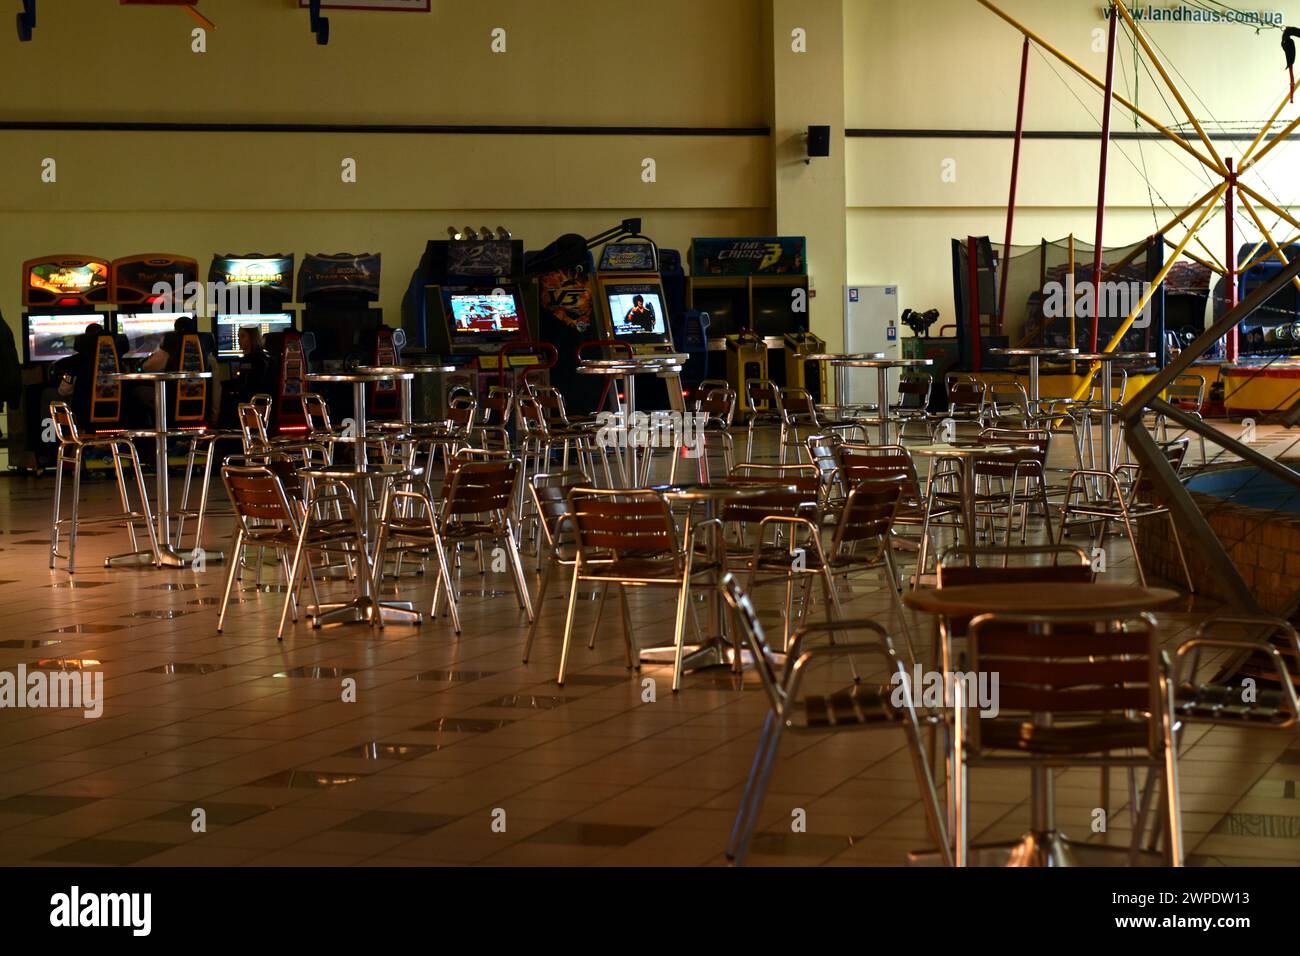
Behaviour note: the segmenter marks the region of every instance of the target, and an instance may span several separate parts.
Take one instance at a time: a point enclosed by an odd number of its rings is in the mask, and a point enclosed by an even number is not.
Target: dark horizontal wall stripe
[[[1008,130],[918,129],[848,129],[845,136],[853,138],[896,139],[972,139],[1009,140],[1014,138],[1014,131]],[[1027,131],[1023,134],[1026,140],[1073,140],[1095,142],[1101,137],[1098,131],[1041,130]],[[1113,131],[1112,138],[1116,140],[1164,140],[1164,135],[1155,131]],[[1251,143],[1259,131],[1254,132],[1216,133],[1211,135],[1211,140]],[[1197,141],[1194,133],[1182,133],[1181,138],[1190,141]],[[1287,139],[1300,138],[1300,134],[1294,134]]]
[[[453,125],[313,124],[195,123],[89,122],[48,122],[0,121],[0,131],[39,132],[116,132],[259,133],[389,134],[418,135],[550,135],[573,136],[709,136],[766,137],[771,134],[769,128],[723,127],[633,127],[486,125],[479,126]]]

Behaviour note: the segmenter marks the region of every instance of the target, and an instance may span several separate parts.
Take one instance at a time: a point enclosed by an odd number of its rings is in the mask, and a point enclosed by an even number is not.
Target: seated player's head
[[[197,332],[197,326],[193,318],[186,316],[179,316],[174,323],[174,331],[179,334],[192,334]]]
[[[264,345],[261,329],[257,326],[251,325],[240,326],[238,333],[238,341],[241,352],[246,353],[263,349]]]

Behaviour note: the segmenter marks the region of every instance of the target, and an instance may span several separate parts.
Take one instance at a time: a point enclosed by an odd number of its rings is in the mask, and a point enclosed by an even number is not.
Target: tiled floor
[[[739,682],[723,669],[694,673],[674,696],[669,668],[647,665],[636,678],[625,669],[616,615],[609,615],[592,652],[580,640],[565,688],[554,684],[565,603],[562,587],[546,600],[533,660],[520,664],[526,626],[511,596],[463,598],[464,633],[458,640],[444,619],[414,627],[313,629],[300,622],[280,645],[274,638],[280,595],[247,587],[219,636],[214,630],[224,566],[211,561],[203,571],[104,569],[102,556],[125,549],[122,532],[82,537],[77,575],[46,569],[51,480],[13,477],[0,484],[0,671],[25,665],[104,672],[106,701],[100,720],[69,711],[0,709],[0,862],[7,864],[204,865],[718,865],[767,704],[752,672]],[[898,865],[927,838],[902,733],[786,738],[750,860],[752,865]],[[1193,864],[1300,863],[1300,752],[1288,735],[1194,728],[1186,734],[1182,773],[1188,851]],[[975,773],[971,806],[978,840],[1018,837],[1028,823],[1027,777],[1017,770]],[[1077,839],[1126,841],[1129,822],[1124,775],[1113,775],[1109,834],[1092,835],[1098,774],[1068,770],[1057,781],[1060,826]],[[672,604],[660,593],[632,596],[636,636],[642,644],[664,643],[671,631]],[[892,621],[884,592],[870,579],[849,595],[849,612]],[[1168,641],[1177,640],[1206,608],[1187,605],[1159,616]],[[504,575],[481,577],[468,561],[461,582],[468,592],[510,591]],[[1125,581],[1132,572],[1125,543],[1110,548],[1108,574]],[[84,508],[108,507],[112,485],[101,481],[86,484]],[[431,580],[408,576],[400,591],[424,606],[431,597]],[[215,521],[208,544],[216,548],[230,527]],[[759,602],[774,620],[779,586]],[[932,621],[914,618],[915,633],[928,636]],[[593,605],[584,601],[579,622],[590,622]]]

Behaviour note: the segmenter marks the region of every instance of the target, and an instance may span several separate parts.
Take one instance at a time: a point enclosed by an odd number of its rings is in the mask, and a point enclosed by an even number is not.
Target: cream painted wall
[[[807,236],[811,300],[809,304],[810,330],[826,340],[828,349],[840,349],[843,342],[843,297],[841,291],[846,282],[845,181],[843,114],[843,48],[836,37],[844,16],[842,0],[773,0],[772,15],[773,114],[773,170],[777,233]],[[831,125],[830,157],[807,161],[806,131],[810,125]],[[803,30],[807,41],[806,52],[794,52],[793,30]]]
[[[180,9],[124,7],[102,0],[42,2],[35,41],[20,45],[10,29],[0,30],[0,120],[575,125],[760,127],[766,125],[764,95],[754,87],[764,58],[759,0],[668,0],[654,5],[573,0],[562,5],[524,0],[434,1],[431,14],[331,12],[332,43],[318,48],[295,0],[202,0],[201,9],[218,24],[204,55],[189,52],[191,21]],[[205,263],[216,251],[383,252],[382,302],[391,322],[397,317],[403,290],[427,239],[444,236],[447,225],[506,226],[533,249],[568,231],[593,234],[637,213],[659,244],[684,250],[694,235],[765,234],[771,229],[770,141],[762,136],[663,136],[8,132],[0,140],[0,308],[15,328],[20,318],[19,265],[34,255],[63,252],[116,256],[155,251],[183,252]],[[358,182],[343,184],[339,165],[346,156],[357,160]],[[507,54],[490,53],[490,30],[507,29]],[[58,182],[40,182],[41,160],[57,159]],[[641,181],[644,158],[656,159],[657,182]]]
[[[941,308],[948,323],[953,310],[949,239],[975,233],[1002,242],[1012,150],[1011,140],[851,138],[847,145],[849,282],[898,283],[904,307]],[[870,0],[845,3],[846,111],[850,128],[1013,129],[1021,36],[975,0],[935,0],[903,5]],[[1278,33],[1235,26],[1151,23],[1147,32],[1204,102],[1191,97],[1201,119],[1213,115],[1229,129],[1257,129],[1285,95],[1286,75]],[[1177,147],[1163,142],[1115,141],[1112,146],[1104,243],[1115,246],[1139,240],[1205,192],[1214,181]],[[1073,233],[1091,243],[1095,226],[1098,142],[1027,140],[1023,149],[1014,242],[1024,245]],[[1100,0],[1005,0],[1001,7],[1100,75],[1105,55],[1092,52],[1093,30],[1104,26]],[[1060,79],[1037,52],[1031,52],[1025,129],[1096,130],[1100,95],[1077,78]],[[1295,215],[1300,214],[1300,145],[1292,142],[1273,151],[1246,180]],[[1145,74],[1137,87],[1138,105],[1162,122],[1176,121]],[[1216,211],[1203,236],[1221,260],[1224,254],[1224,220]],[[1131,39],[1124,49],[1116,90],[1128,95],[1133,89]],[[1262,0],[1258,7],[1284,10],[1288,22],[1300,21],[1300,2]],[[1281,242],[1298,232],[1261,208],[1265,223]],[[1256,241],[1259,232],[1241,210],[1236,218],[1238,241]],[[1215,139],[1221,154],[1239,156],[1249,143]],[[1116,108],[1114,130],[1133,130],[1132,116]],[[955,160],[956,181],[943,180],[944,161]],[[1287,106],[1282,122],[1300,115],[1300,106]]]

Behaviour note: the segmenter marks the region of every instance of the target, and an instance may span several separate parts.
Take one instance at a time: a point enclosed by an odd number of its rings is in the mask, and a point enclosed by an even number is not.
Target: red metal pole
[[[1238,266],[1237,252],[1235,248],[1235,231],[1234,226],[1236,179],[1233,159],[1229,157],[1225,159],[1229,176],[1229,187],[1225,193],[1226,247],[1226,309],[1231,309],[1238,304],[1237,270]],[[1237,362],[1239,345],[1238,330],[1235,326],[1227,333],[1226,346],[1226,357],[1229,362]]]
[[[1020,75],[1016,124],[1010,181],[1006,226],[1002,259],[1000,263],[1000,287],[998,305],[998,314],[994,320],[993,326],[997,333],[1001,332],[1006,303],[1010,252],[1016,203],[1019,167],[1023,134],[1030,42],[1027,36],[1023,43]]]
[[[972,371],[978,372],[982,369],[980,314],[980,297],[978,255],[978,240],[974,237],[967,236],[969,305],[972,352]]]
[[[1117,29],[1120,16],[1113,2],[1109,21],[1108,48],[1104,92],[1096,224],[1093,278],[1093,309],[1090,351],[1095,353],[1098,348],[1100,309],[1103,298],[1100,287],[1102,279],[1103,235],[1114,79],[1114,71],[1117,43]]]

